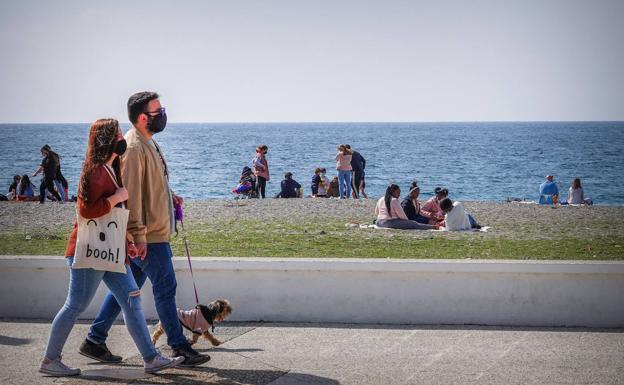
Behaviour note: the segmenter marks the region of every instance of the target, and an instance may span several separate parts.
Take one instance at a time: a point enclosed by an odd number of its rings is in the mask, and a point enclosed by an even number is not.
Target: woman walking
[[[125,274],[88,268],[72,269],[76,247],[78,228],[76,223],[70,235],[65,254],[70,276],[67,300],[53,321],[47,346],[39,371],[52,376],[68,376],[80,374],[80,369],[70,367],[61,362],[61,354],[65,343],[79,315],[87,308],[94,296],[101,280],[107,285],[123,309],[124,320],[130,334],[143,358],[145,371],[151,373],[180,364],[185,358],[181,357],[173,359],[166,358],[157,351],[152,343],[141,307],[140,291],[127,264]],[[107,214],[117,205],[129,199],[127,191],[122,185],[120,173],[120,155],[125,152],[126,144],[116,119],[100,119],[91,125],[86,154],[78,189],[78,209],[81,217],[95,219]],[[130,241],[127,254],[136,256],[136,249]]]
[[[262,145],[256,148],[256,154],[252,162],[254,174],[257,179],[257,183],[256,185],[258,196],[264,199],[266,190],[266,184],[270,179],[268,163],[266,156],[268,149],[267,145]]]
[[[352,150],[348,148],[343,144],[338,145],[338,152],[335,157],[336,163],[336,168],[338,172],[339,189],[340,199],[348,199],[351,194],[351,174],[352,168],[351,164],[352,156]]]

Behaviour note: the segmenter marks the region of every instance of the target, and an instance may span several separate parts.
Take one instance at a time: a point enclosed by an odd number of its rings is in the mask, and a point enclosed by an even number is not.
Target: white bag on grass
[[[77,209],[77,239],[72,269],[91,268],[96,270],[126,273],[126,235],[129,212],[126,208],[113,207],[109,213],[94,219],[83,218]],[[111,170],[105,166],[116,187],[119,188]]]

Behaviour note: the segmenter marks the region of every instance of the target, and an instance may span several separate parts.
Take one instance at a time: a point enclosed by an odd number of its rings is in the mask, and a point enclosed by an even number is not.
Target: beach
[[[376,199],[358,200],[306,199],[221,200],[187,201],[184,207],[185,218],[183,235],[188,236],[193,256],[232,256],[355,257],[430,258],[593,259],[624,259],[624,206],[543,206],[511,202],[464,202],[466,209],[484,226],[489,226],[488,232],[465,232],[378,230],[359,226],[372,224]],[[58,255],[63,253],[65,242],[73,224],[76,204],[0,202],[0,254],[7,255],[42,254]],[[173,236],[172,244],[175,255],[183,255],[181,236]]]

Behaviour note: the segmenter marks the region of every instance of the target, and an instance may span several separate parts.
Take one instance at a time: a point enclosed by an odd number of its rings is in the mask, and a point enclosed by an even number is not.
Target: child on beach
[[[140,291],[128,265],[125,274],[88,268],[72,269],[76,248],[78,228],[75,223],[65,251],[67,264],[69,268],[69,287],[66,301],[53,320],[44,357],[38,371],[53,376],[71,376],[80,374],[80,369],[70,367],[61,362],[61,354],[66,341],[78,317],[88,306],[92,300],[101,281],[105,282],[122,308],[126,326],[143,358],[145,372],[152,373],[177,365],[184,361],[184,356],[172,359],[162,356],[153,346],[141,306]],[[112,208],[128,199],[128,192],[122,185],[120,157],[126,151],[126,143],[116,119],[99,119],[91,126],[88,141],[87,150],[78,189],[78,211],[83,218],[98,218],[110,212]],[[137,250],[133,243],[129,243],[127,249],[129,256],[137,257]],[[99,344],[98,349],[109,351],[104,344]]]
[[[21,177],[20,175],[14,175],[13,180],[9,188],[9,191],[7,196],[8,200],[13,200],[17,199],[17,188],[19,184]]]
[[[328,197],[328,191],[330,187],[330,182],[326,175],[326,168],[316,168],[314,176],[312,178],[311,185],[312,197]]]
[[[328,197],[331,197],[336,198],[340,197],[339,190],[339,183],[338,176],[334,176],[332,180],[329,185],[329,189],[327,193]]]

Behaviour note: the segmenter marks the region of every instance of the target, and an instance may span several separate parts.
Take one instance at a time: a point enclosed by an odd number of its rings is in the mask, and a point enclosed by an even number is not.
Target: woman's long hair
[[[21,178],[17,189],[16,189],[18,194],[16,195],[25,195],[27,189],[32,186],[32,184],[27,174],[24,174]]]
[[[346,147],[346,145],[342,144],[340,144],[338,148],[340,153],[341,151],[343,154],[344,155],[350,155],[354,152],[352,150]]]
[[[78,194],[83,202],[88,202],[89,184],[89,179],[95,169],[105,164],[113,153],[116,142],[117,132],[120,128],[117,119],[108,119],[99,119],[93,123],[90,129],[86,153],[79,184]],[[115,172],[118,185],[122,187],[121,174],[121,160],[118,156],[112,165]]]
[[[390,184],[387,188],[385,194],[384,201],[385,199],[385,205],[389,214],[391,218],[392,216],[391,207],[391,203],[392,197],[393,199],[392,193],[397,190],[400,189],[398,185],[394,184]]]
[[[581,188],[581,183],[580,178],[575,178],[573,181],[572,185],[572,189],[577,190],[575,189]]]

